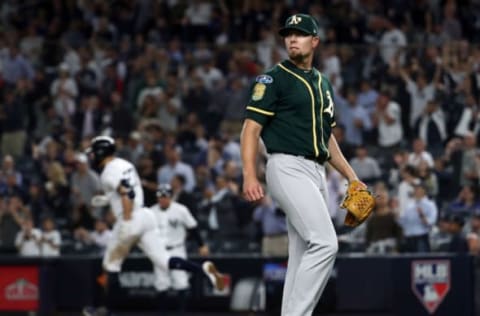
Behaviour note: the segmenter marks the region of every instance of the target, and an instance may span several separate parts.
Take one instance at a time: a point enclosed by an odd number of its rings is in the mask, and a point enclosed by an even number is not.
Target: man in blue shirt
[[[438,211],[436,203],[426,196],[426,188],[424,183],[417,179],[413,184],[414,186],[414,193],[413,200],[406,205],[404,212],[399,215],[398,222],[402,228],[405,239],[403,252],[430,252],[429,233],[433,226],[437,222]]]

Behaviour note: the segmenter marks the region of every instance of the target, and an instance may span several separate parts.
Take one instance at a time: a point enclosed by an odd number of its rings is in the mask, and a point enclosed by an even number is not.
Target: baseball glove
[[[355,180],[349,183],[346,194],[342,203],[341,207],[347,210],[347,214],[343,223],[347,226],[353,227],[357,226],[366,220],[373,210],[375,206],[375,198],[365,185],[361,181]]]

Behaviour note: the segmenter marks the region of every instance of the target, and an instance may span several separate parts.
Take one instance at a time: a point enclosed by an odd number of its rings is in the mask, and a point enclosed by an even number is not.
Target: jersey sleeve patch
[[[256,77],[256,82],[259,83],[265,84],[269,84],[273,82],[273,78],[271,76],[264,74],[263,74]]]
[[[252,98],[253,101],[257,101],[261,100],[264,96],[265,95],[266,85],[262,83],[256,83],[253,89]]]

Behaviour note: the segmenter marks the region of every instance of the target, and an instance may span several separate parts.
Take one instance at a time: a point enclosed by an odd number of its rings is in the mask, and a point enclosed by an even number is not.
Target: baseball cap
[[[160,184],[157,189],[156,194],[157,197],[171,197],[172,193],[173,193],[171,185],[167,183],[163,183],[165,184]]]
[[[312,16],[305,14],[296,14],[289,17],[286,21],[284,27],[279,30],[280,36],[286,36],[289,30],[297,30],[312,36],[318,36],[319,31],[317,22],[315,20]]]

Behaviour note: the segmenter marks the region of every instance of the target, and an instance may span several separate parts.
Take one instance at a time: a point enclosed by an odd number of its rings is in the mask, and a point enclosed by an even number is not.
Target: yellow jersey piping
[[[320,97],[320,107],[321,135],[321,143],[323,147],[327,154],[327,161],[330,156],[330,154],[328,148],[325,144],[324,142],[323,131],[323,111],[324,109],[323,96],[321,84],[322,84],[322,77],[321,73],[318,73],[319,78],[318,81],[318,85]]]
[[[311,98],[312,121],[312,131],[314,147],[315,157],[319,157],[319,152],[317,144],[316,126],[315,111],[315,103],[314,94],[310,86],[307,81],[297,74],[287,68],[281,64],[278,64],[278,66],[289,73],[293,75],[298,79],[304,83],[308,90],[310,94]]]
[[[256,112],[269,116],[274,116],[274,112],[267,111],[251,106],[247,106],[246,109],[251,111]]]

